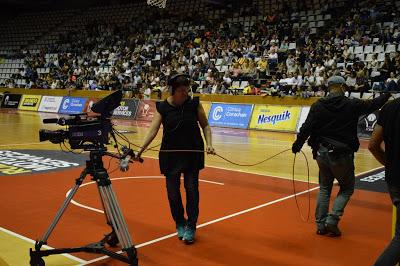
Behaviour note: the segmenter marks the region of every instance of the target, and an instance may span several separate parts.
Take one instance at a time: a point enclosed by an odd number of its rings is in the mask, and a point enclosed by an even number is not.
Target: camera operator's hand
[[[138,153],[134,153],[134,160],[139,162],[142,163],[143,163],[144,160],[141,158],[141,152],[140,154]]]
[[[215,155],[216,153],[214,148],[212,147],[214,146],[208,145],[206,149],[207,154],[211,154]]]

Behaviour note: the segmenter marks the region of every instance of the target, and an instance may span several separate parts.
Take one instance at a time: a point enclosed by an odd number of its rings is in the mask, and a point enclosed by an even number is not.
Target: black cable
[[[305,219],[301,212],[299,204],[297,199],[297,195],[295,183],[295,170],[296,154],[294,154],[293,164],[292,173],[292,183],[294,196],[298,212],[303,222],[308,222],[310,217],[311,201],[310,182],[310,175],[308,159],[303,151],[301,151],[306,161],[307,169],[307,186],[308,202],[307,219]]]

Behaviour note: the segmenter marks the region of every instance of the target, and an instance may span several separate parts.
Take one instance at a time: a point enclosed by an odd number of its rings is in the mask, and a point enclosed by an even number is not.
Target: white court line
[[[275,204],[305,193],[310,192],[319,188],[319,186],[294,194],[275,200],[250,208],[219,218],[199,225],[197,225],[197,228],[205,227],[206,226],[226,220],[246,213],[271,205]],[[173,233],[168,235],[146,242],[134,246],[137,248],[143,247],[155,243],[159,242],[163,240],[171,238],[177,235],[177,233]],[[108,258],[108,256],[104,256],[91,260],[79,265],[79,266],[83,265],[87,265],[98,261],[103,260]],[[119,254],[123,253],[122,251],[118,251]]]
[[[136,179],[161,179],[166,178],[163,176],[138,176],[134,177],[129,177],[111,178],[110,180],[114,181],[117,180]],[[82,208],[94,211],[100,213],[104,213],[104,211],[99,209],[88,206],[75,201],[76,200],[71,200],[71,202],[72,204]],[[198,180],[202,182],[209,183],[219,185],[224,185],[224,183],[217,182],[201,179]],[[81,185],[79,186],[82,187],[90,185],[97,183],[93,181],[85,183]],[[66,198],[69,195],[72,189],[70,189],[66,194]]]
[[[7,234],[11,235],[15,237],[30,243],[35,244],[36,241],[33,240],[21,235],[6,229],[2,227],[0,227],[0,231],[2,231]],[[71,255],[66,253],[61,253],[63,254],[58,254],[68,258],[80,263],[86,263],[87,261]],[[54,248],[47,245],[43,245],[42,247],[49,250],[54,249]]]
[[[202,223],[204,224],[197,225],[197,228],[205,227],[209,225],[223,221],[243,214],[254,211],[258,209],[272,205],[303,194],[319,189],[319,186],[316,187],[281,198],[271,201],[267,202],[263,204],[234,213],[208,222]],[[151,244],[156,243],[169,238],[175,237],[178,233],[172,233],[156,239],[139,244],[134,247],[138,248],[150,245]],[[109,258],[108,256],[104,256],[91,260],[79,265],[79,266],[86,265],[99,261]],[[377,168],[367,171],[358,174],[357,176],[365,174],[383,168],[378,166]],[[119,251],[116,253],[122,254],[124,251]]]

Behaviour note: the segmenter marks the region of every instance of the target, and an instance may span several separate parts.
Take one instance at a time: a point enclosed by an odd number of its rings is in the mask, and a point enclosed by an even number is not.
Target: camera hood
[[[109,117],[112,115],[112,111],[119,106],[123,95],[121,90],[116,91],[97,102],[93,104],[92,108],[91,109],[93,112],[98,113],[105,117]]]

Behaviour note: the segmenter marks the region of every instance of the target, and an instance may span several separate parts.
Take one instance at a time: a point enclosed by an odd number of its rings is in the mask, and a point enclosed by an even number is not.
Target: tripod
[[[116,155],[106,152],[104,148],[90,148],[90,160],[86,160],[86,167],[75,181],[75,185],[64,201],[61,207],[58,211],[55,217],[42,238],[35,243],[35,250],[30,249],[30,266],[43,266],[45,263],[42,257],[57,254],[83,252],[100,254],[104,254],[113,258],[131,265],[138,266],[138,261],[136,249],[133,244],[118,202],[115,194],[112,188],[108,173],[103,165],[102,156],[106,155],[118,158]],[[96,182],[104,212],[106,216],[107,222],[112,228],[112,232],[108,234],[99,242],[90,244],[86,246],[73,248],[66,248],[47,250],[41,250],[41,247],[46,244],[49,237],[80,186],[87,175],[92,175],[92,180]],[[105,242],[111,246],[116,246],[117,242],[121,243],[122,251],[126,252],[127,256],[122,255],[111,251],[105,248]]]

